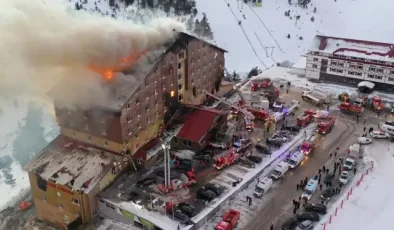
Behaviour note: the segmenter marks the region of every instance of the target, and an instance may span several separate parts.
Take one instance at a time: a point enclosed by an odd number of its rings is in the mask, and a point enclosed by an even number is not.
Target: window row
[[[369,77],[367,78],[382,80],[383,78],[383,76],[376,75],[370,74],[369,73],[367,77]]]
[[[155,120],[148,116],[146,119],[147,123],[148,124],[149,124],[153,121]],[[142,129],[142,125],[140,122],[135,125],[137,126],[133,128],[138,128],[136,129],[140,130]],[[133,135],[133,130],[132,128],[128,128],[128,134],[129,136]],[[158,112],[155,113],[156,118],[158,118],[162,115]],[[151,124],[154,125],[154,123]]]
[[[362,73],[361,72],[349,71],[348,70],[348,74],[351,75],[358,76],[362,76]]]
[[[343,73],[343,70],[342,69],[330,68],[330,71],[333,72],[339,73]]]
[[[349,59],[351,60],[367,62],[381,64],[385,64],[394,65],[394,63],[392,62],[387,62],[378,60],[368,59],[357,57],[353,57],[342,55],[337,55],[335,54],[332,56],[345,59]]]

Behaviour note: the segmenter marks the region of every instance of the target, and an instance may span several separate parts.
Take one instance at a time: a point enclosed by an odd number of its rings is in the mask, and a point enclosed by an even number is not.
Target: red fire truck
[[[344,102],[339,105],[340,112],[341,111],[345,113],[356,114],[361,115],[363,113],[364,109],[364,108],[359,106],[353,105],[349,103],[345,102]]]
[[[256,120],[257,119],[260,120],[265,121],[269,120],[269,113],[267,111],[263,110],[256,109],[252,108],[248,108],[248,111],[254,115]]]
[[[240,216],[240,212],[236,210],[232,209],[230,209],[230,210],[226,212],[221,221],[216,225],[215,230],[231,230],[235,229]]]
[[[326,134],[332,131],[332,129],[335,123],[336,119],[335,117],[331,117],[331,118],[324,120],[319,123],[318,122],[317,128],[317,132],[321,134]]]
[[[298,125],[302,127],[304,127],[311,123],[313,119],[313,114],[306,111],[305,110],[304,114],[303,114],[297,118],[296,123]]]
[[[259,79],[253,79],[251,82],[251,91],[257,91],[262,88],[267,88],[272,85],[272,83],[271,79],[267,78],[261,78]]]
[[[379,112],[381,111],[383,107],[383,103],[381,102],[381,98],[378,96],[374,96],[372,100],[373,108],[373,110]]]
[[[213,166],[217,169],[220,170],[235,163],[239,160],[240,156],[237,152],[237,150],[236,148],[232,148],[232,149],[226,151],[218,155],[213,158],[215,163],[214,164]]]
[[[308,155],[311,153],[315,146],[316,142],[316,137],[317,136],[313,135],[310,137],[302,143],[300,151],[305,154]]]

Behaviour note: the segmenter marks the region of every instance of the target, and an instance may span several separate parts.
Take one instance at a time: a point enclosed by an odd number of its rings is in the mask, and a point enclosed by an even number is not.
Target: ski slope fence
[[[352,195],[354,190],[358,188],[359,186],[363,181],[364,177],[369,175],[372,171],[374,166],[373,161],[368,163],[366,169],[360,176],[358,180],[353,180],[353,184],[350,187],[345,195],[340,200],[336,202],[330,210],[331,213],[327,213],[330,215],[325,216],[328,218],[322,223],[319,224],[323,226],[322,227],[318,229],[327,230],[328,230],[330,225],[335,219],[335,218],[346,203]]]

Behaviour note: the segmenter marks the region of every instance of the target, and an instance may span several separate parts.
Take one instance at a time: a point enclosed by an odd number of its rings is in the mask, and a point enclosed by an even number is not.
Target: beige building
[[[179,33],[176,40],[168,45],[149,52],[144,58],[144,67],[150,62],[150,68],[143,68],[136,63],[129,72],[118,73],[109,81],[104,82],[104,87],[108,88],[111,93],[111,98],[89,110],[78,109],[77,105],[73,110],[61,108],[58,104],[59,100],[54,97],[54,103],[58,124],[61,130],[61,134],[32,160],[25,168],[29,173],[29,177],[38,218],[51,223],[63,229],[82,223],[89,222],[97,212],[97,204],[96,195],[115,179],[128,165],[131,156],[145,159],[146,155],[142,147],[154,142],[161,133],[165,124],[181,104],[200,104],[205,98],[204,90],[216,94],[220,87],[220,83],[224,72],[224,50],[197,38],[184,33]],[[138,85],[123,78],[129,74],[138,75],[142,78],[142,84]],[[62,84],[60,88],[64,89],[67,85]],[[54,87],[55,92],[61,89]],[[69,91],[74,86],[70,85]]]

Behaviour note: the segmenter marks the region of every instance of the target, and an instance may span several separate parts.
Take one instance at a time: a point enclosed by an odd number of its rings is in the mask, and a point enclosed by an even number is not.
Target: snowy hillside
[[[55,120],[53,108],[51,101],[45,98],[31,97],[8,97],[0,96],[0,189],[0,209],[7,205],[9,201],[18,196],[29,187],[27,173],[22,170],[22,165],[26,164],[29,160],[57,135],[59,131]]]
[[[394,42],[393,36],[394,32],[390,26],[383,26],[393,18],[392,10],[394,6],[394,2],[390,0],[329,0],[324,1],[312,0],[307,9],[302,8],[294,3],[298,0],[292,0],[293,5],[289,5],[287,0],[263,0],[262,8],[256,7],[252,8],[238,0],[197,0],[197,7],[200,12],[206,12],[217,43],[230,52],[226,57],[226,68],[241,71],[248,70],[255,66],[264,67],[256,56],[242,30],[244,29],[257,54],[265,65],[270,66],[276,62],[287,60],[294,62],[308,49],[311,41],[317,33],[325,35],[388,42]],[[271,57],[271,48],[266,52],[263,47],[275,47]],[[261,22],[262,21],[272,34],[272,38]],[[285,16],[285,11],[290,10],[290,17]],[[316,13],[312,12],[316,6]],[[237,23],[241,19],[241,26]],[[310,21],[313,15],[314,22]],[[290,33],[290,39],[286,38]]]

